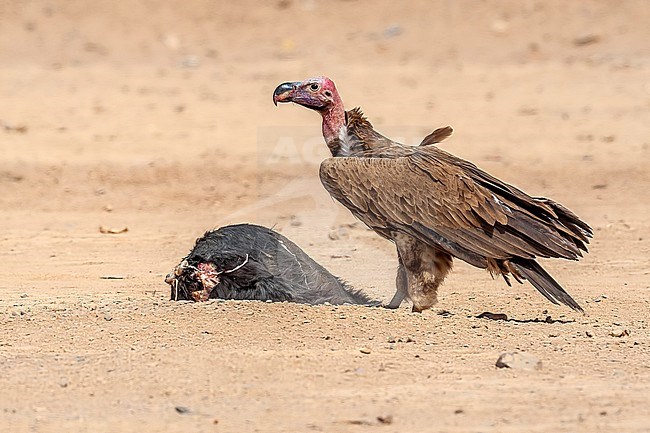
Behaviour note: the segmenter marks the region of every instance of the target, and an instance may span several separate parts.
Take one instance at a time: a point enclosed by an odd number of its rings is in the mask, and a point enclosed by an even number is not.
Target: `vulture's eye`
[[[311,83],[309,87],[311,91],[318,91],[320,89],[320,85],[317,83]]]

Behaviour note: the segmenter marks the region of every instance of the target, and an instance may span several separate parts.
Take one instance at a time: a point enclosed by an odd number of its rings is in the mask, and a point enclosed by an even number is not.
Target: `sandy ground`
[[[0,430],[4,432],[243,432],[374,431],[399,432],[650,432],[650,247],[650,137],[650,4],[642,1],[615,2],[451,1],[378,4],[360,1],[283,0],[260,6],[251,2],[146,2],[0,1],[0,258],[3,264],[0,306]],[[586,309],[585,316],[548,303],[529,285],[511,287],[459,262],[443,288],[437,308],[420,315],[400,310],[245,302],[171,303],[163,278],[205,229],[242,221],[274,226],[331,271],[380,300],[391,299],[396,261],[393,246],[367,230],[324,192],[317,179],[318,162],[326,156],[317,116],[294,106],[273,107],[270,94],[278,83],[321,74],[332,76],[349,107],[361,104],[379,131],[414,144],[435,127],[451,124],[456,132],[443,146],[533,194],[552,197],[582,216],[596,230],[590,254],[580,262],[544,261],[546,267]],[[499,353],[518,350],[540,358],[541,370],[496,369]],[[508,314],[509,322],[476,318],[484,311]],[[99,226],[129,230],[121,234],[100,234]]]

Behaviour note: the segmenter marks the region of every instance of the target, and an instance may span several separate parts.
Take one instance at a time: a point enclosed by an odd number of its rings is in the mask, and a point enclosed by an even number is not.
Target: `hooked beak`
[[[300,83],[298,82],[286,82],[279,85],[275,90],[273,96],[273,103],[277,106],[278,102],[283,103],[291,102],[295,91]]]

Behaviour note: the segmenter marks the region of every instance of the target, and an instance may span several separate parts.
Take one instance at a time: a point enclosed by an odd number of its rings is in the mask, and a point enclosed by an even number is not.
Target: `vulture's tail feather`
[[[560,303],[564,304],[577,311],[584,312],[583,308],[562,288],[558,282],[554,280],[552,276],[547,273],[535,260],[525,259],[511,259],[510,261],[518,272],[524,277],[544,296],[550,301],[557,305]]]

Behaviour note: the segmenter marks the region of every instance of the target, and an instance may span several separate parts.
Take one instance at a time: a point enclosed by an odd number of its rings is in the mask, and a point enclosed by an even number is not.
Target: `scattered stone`
[[[475,317],[481,319],[483,318],[493,320],[498,320],[507,321],[508,319],[507,315],[503,313],[498,313],[484,312]]]
[[[30,312],[30,308],[25,306],[19,306],[13,309],[11,314],[14,316],[23,316]]]
[[[7,123],[0,120],[0,125],[4,130],[6,133],[15,132],[22,134],[27,133],[28,129],[26,126],[22,125],[11,125]]]
[[[492,22],[490,26],[490,27],[493,32],[498,35],[504,35],[508,33],[510,26],[510,25],[507,20],[501,19],[497,19],[493,21]]]
[[[460,414],[464,413],[464,410],[461,408],[459,408],[455,410],[454,413],[455,414]]]
[[[539,358],[532,355],[520,352],[504,352],[499,357],[495,365],[499,368],[508,368],[522,370],[541,370],[542,364]]]
[[[104,320],[109,321],[111,321],[113,319],[112,315],[110,311],[105,311],[104,314]]]
[[[593,141],[594,137],[592,134],[578,134],[575,138],[579,141]]]
[[[328,233],[328,238],[331,240],[338,240],[344,238],[348,238],[349,236],[349,232],[348,228],[341,226],[337,228],[332,230]]]
[[[91,42],[88,42],[84,44],[84,49],[86,52],[93,53],[103,56],[107,55],[108,53],[108,49],[104,46],[103,45]]]
[[[388,337],[387,342],[390,343],[397,343],[395,342],[402,343],[414,343],[415,341],[414,339],[409,336],[408,336],[404,338],[398,338],[391,336],[392,337]]]
[[[20,298],[27,298],[28,296],[28,294],[26,293],[22,293],[20,296]]]
[[[64,388],[68,387],[69,383],[68,379],[66,378],[62,378],[59,382],[60,387]]]
[[[298,217],[299,216],[293,215],[290,218],[290,225],[294,227],[298,227],[302,225],[302,223]]]
[[[371,350],[370,349],[366,347],[363,347],[359,349],[362,354],[370,354],[371,352]]]
[[[6,180],[12,182],[19,182],[23,180],[24,180],[24,176],[20,174],[16,174],[8,171],[0,171],[0,180]]]
[[[276,3],[276,7],[281,10],[290,8],[292,3],[291,0],[281,0]]]
[[[630,332],[626,329],[625,329],[620,332],[613,332],[609,334],[610,336],[619,338],[630,335]]]
[[[377,417],[377,421],[382,424],[386,424],[387,425],[392,424],[393,420],[393,416],[391,415],[387,415],[385,416],[379,416]]]
[[[178,414],[186,414],[190,412],[190,409],[186,407],[181,406],[177,406],[176,405],[175,410]]]
[[[537,108],[529,106],[524,106],[519,108],[518,113],[519,115],[526,116],[532,116],[536,115],[540,112]]]
[[[383,31],[384,38],[392,38],[400,35],[403,33],[403,29],[401,26],[397,25],[393,25],[388,27]]]
[[[120,234],[128,232],[128,227],[118,228],[113,228],[102,226],[99,227],[99,232],[103,234]]]
[[[182,58],[180,62],[180,66],[184,68],[195,68],[199,67],[201,63],[199,57],[195,55],[188,55],[183,58]]]
[[[100,276],[100,279],[116,280],[120,280],[125,278],[124,276],[118,275],[103,275],[105,276]]]
[[[345,423],[352,425],[371,425],[371,423],[367,421],[363,420],[346,420]]]
[[[163,43],[168,49],[173,50],[177,50],[180,46],[181,42],[177,35],[173,34],[166,34],[163,39]]]
[[[576,46],[586,46],[594,44],[600,42],[601,38],[599,35],[593,34],[589,34],[580,36],[574,38],[573,43]]]

